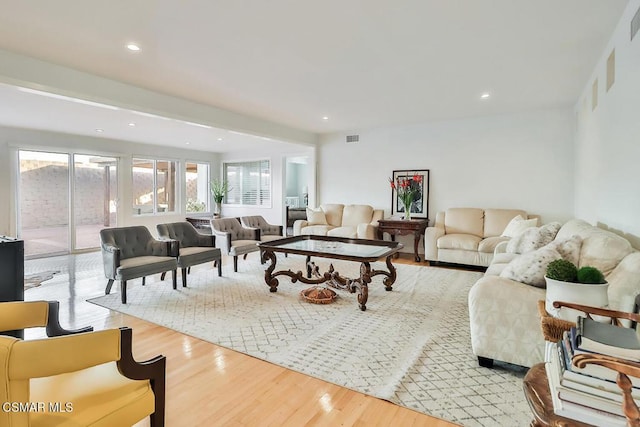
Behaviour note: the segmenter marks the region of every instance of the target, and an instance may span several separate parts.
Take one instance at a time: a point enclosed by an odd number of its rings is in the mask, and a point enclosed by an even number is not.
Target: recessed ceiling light
[[[185,142],[186,145],[190,145],[190,142]]]
[[[139,46],[138,45],[133,43],[130,43],[126,46],[128,50],[136,52],[141,50]]]
[[[129,125],[127,126],[134,127],[137,125],[135,123],[131,122],[127,124]]]
[[[326,121],[327,120],[329,120],[329,117],[327,116],[323,116],[322,119]]]
[[[482,99],[488,99],[490,96],[490,94],[488,93],[484,93],[479,97]]]
[[[104,131],[104,130],[99,128],[95,129],[95,131],[99,133],[105,132]]]
[[[219,141],[222,141],[224,139],[220,137],[216,139]]]

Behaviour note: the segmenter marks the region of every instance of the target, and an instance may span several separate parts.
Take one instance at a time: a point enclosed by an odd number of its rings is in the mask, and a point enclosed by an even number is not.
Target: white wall
[[[360,142],[356,144],[345,144],[345,135],[329,135],[322,138],[319,148],[319,203],[362,203],[385,209],[386,216],[391,214],[391,192],[388,180],[394,170],[430,169],[429,219],[434,220],[436,212],[450,207],[519,208],[542,215],[544,221],[565,220],[573,215],[573,176],[572,117],[569,109],[536,112],[429,123],[411,126],[377,129],[359,132]]]
[[[576,144],[577,159],[575,179],[576,197],[575,210],[576,216],[605,228],[610,228],[626,235],[636,247],[640,247],[640,172],[638,172],[640,160],[640,32],[630,41],[630,21],[640,6],[640,0],[631,0],[623,16],[574,109],[577,121]],[[615,82],[607,92],[606,85],[606,60],[615,47]],[[592,111],[592,83],[598,78],[598,106]]]
[[[84,154],[96,154],[118,157],[120,161],[118,165],[118,191],[121,202],[118,217],[118,226],[145,225],[155,234],[156,224],[165,222],[184,221],[185,216],[182,198],[178,199],[178,212],[172,214],[132,216],[131,157],[137,156],[175,160],[179,161],[182,169],[185,161],[211,162],[212,176],[218,173],[219,155],[215,153],[127,142],[123,141],[88,137],[33,130],[0,127],[0,234],[15,236],[17,232],[15,225],[15,178],[16,174],[15,153],[18,149],[48,150],[65,152],[72,151]],[[184,194],[184,187],[178,194]]]

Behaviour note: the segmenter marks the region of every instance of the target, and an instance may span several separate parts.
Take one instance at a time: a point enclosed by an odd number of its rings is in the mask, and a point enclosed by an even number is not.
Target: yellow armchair
[[[26,341],[8,336],[0,336],[0,425],[13,427],[42,426],[122,426],[131,425],[149,416],[152,426],[164,426],[166,357],[159,356],[144,362],[135,362],[132,353],[132,329],[120,328]],[[29,303],[0,303],[0,329],[42,326],[43,312],[50,303],[45,302]],[[22,311],[22,324],[14,315]],[[34,310],[20,309],[21,304]]]
[[[22,339],[24,328],[39,327],[45,327],[47,336],[51,337],[74,334],[93,331],[93,327],[88,327],[72,330],[62,328],[59,322],[59,301],[34,301],[30,302],[18,301],[0,302],[0,330],[0,334],[7,335],[12,335]]]

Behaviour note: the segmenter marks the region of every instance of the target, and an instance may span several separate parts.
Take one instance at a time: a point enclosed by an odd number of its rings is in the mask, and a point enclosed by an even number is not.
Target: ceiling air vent
[[[359,141],[359,135],[347,135],[346,138],[346,142],[349,143],[358,143]]]
[[[638,9],[631,21],[631,26],[630,24],[631,30],[631,39],[632,41],[634,37],[638,32],[640,28],[640,9]]]

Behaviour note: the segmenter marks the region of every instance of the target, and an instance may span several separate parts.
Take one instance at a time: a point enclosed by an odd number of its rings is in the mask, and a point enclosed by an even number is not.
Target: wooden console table
[[[204,234],[212,234],[211,228],[210,221],[213,217],[211,215],[203,216],[198,216],[194,215],[192,216],[186,217],[186,221],[191,223],[198,231]]]
[[[382,241],[384,232],[389,233],[392,241],[395,241],[395,235],[407,235],[414,234],[414,249],[415,261],[418,262],[421,260],[418,254],[418,246],[420,239],[423,235],[428,224],[428,219],[411,219],[407,220],[401,219],[383,219],[378,221],[378,238]]]

